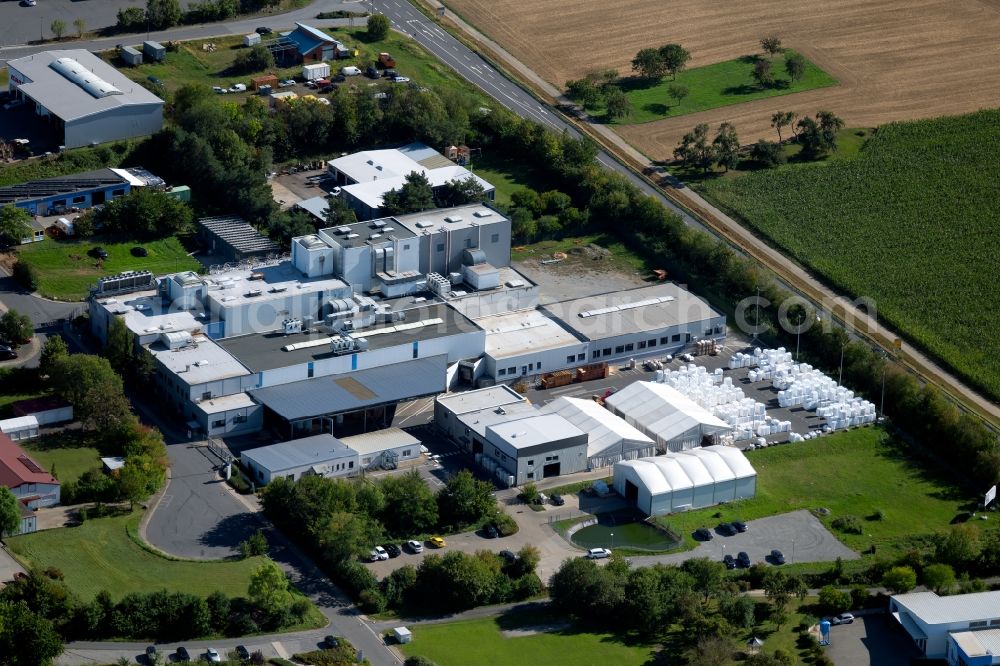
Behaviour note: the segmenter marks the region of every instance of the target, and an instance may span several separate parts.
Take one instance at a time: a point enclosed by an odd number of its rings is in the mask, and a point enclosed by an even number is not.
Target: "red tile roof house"
[[[43,468],[8,437],[0,432],[0,485],[8,487],[26,508],[33,509],[55,505],[60,502],[60,482]],[[26,521],[22,521],[22,528],[26,527]],[[35,521],[27,521],[33,525]]]

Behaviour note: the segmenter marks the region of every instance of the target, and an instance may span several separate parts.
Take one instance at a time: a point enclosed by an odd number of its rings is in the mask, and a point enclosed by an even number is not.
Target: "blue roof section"
[[[324,464],[337,459],[355,456],[355,452],[342,442],[330,434],[322,434],[243,451],[241,456],[250,460],[274,474],[301,467]]]
[[[295,43],[298,51],[303,55],[307,54],[317,47],[325,43],[330,43],[339,44],[338,40],[318,29],[300,23],[296,23],[296,29],[284,36],[288,39]]]
[[[249,391],[252,397],[288,421],[331,414],[348,413],[363,409],[446,392],[447,355],[422,358],[348,373],[313,378]]]

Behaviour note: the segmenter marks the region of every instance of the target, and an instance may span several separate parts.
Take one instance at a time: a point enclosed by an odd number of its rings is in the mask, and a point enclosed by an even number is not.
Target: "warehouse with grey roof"
[[[46,51],[7,62],[9,77],[9,90],[15,98],[23,100],[32,106],[36,115],[50,123],[61,146],[72,148],[153,134],[161,129],[163,122],[163,100],[128,78],[100,58],[83,49]]]

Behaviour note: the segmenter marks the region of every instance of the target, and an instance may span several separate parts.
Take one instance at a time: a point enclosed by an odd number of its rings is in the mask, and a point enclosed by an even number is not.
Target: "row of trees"
[[[182,23],[192,24],[225,20],[244,13],[253,13],[265,8],[279,5],[282,0],[205,0],[192,2],[183,11],[178,0],[148,0],[145,9],[138,7],[121,8],[117,14],[117,30],[124,32],[138,32],[148,30],[163,30]]]
[[[412,172],[405,177],[405,183],[398,189],[392,189],[383,195],[383,209],[387,215],[396,215],[417,212],[434,208],[451,207],[484,200],[485,189],[474,176],[470,175],[466,178],[449,181],[436,192],[425,175],[418,172]]]
[[[642,48],[631,61],[632,69],[639,77],[651,81],[659,81],[668,74],[675,80],[678,72],[682,70],[690,59],[690,53],[679,44],[667,44],[657,48]]]
[[[67,31],[68,27],[65,21],[57,18],[53,20],[50,25],[50,29],[56,40],[61,40]],[[77,38],[81,39],[86,28],[86,24],[85,20],[81,18],[78,18],[73,21],[73,25],[76,31]]]

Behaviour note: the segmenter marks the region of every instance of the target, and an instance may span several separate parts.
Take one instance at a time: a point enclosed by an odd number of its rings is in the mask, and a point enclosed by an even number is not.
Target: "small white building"
[[[548,478],[587,470],[587,434],[559,415],[534,413],[519,419],[505,421],[486,428],[486,446],[483,454],[496,462],[498,466],[494,471],[497,477],[510,485],[518,485]]]
[[[39,423],[35,416],[21,416],[4,420],[0,420],[0,432],[9,437],[13,441],[21,441],[38,437],[39,433]]]
[[[419,458],[421,454],[421,441],[400,428],[387,428],[366,433],[342,438],[342,442],[356,452],[362,469],[380,468],[385,469],[395,469],[400,463]]]
[[[538,412],[557,414],[588,434],[588,445],[587,449],[588,467],[592,469],[610,466],[619,461],[652,456],[656,455],[656,446],[652,439],[614,414],[598,405],[596,401],[563,396],[540,407]]]
[[[393,633],[397,643],[403,644],[410,643],[412,639],[412,632],[408,628],[404,627],[397,627],[393,629]]]
[[[998,638],[996,632],[1000,633],[1000,590],[940,597],[934,592],[917,592],[891,596],[889,610],[894,619],[913,640],[919,651],[928,659],[946,659],[950,665],[987,666],[998,663],[994,659],[995,655],[983,654],[988,650],[980,650],[982,643],[988,643]]]
[[[327,477],[338,477],[351,475],[358,471],[358,455],[341,441],[329,434],[321,434],[245,451],[241,453],[241,463],[255,484],[264,485],[279,477],[295,481],[304,476],[313,475]]]
[[[73,407],[67,403],[53,396],[46,396],[41,398],[19,401],[12,404],[12,411],[17,416],[32,416],[36,418],[39,426],[53,425],[71,422],[73,418]]]
[[[716,436],[729,432],[733,429],[710,412],[668,385],[653,382],[639,381],[629,385],[605,399],[608,409],[653,439],[661,450],[678,451],[696,448],[707,442],[713,442]]]
[[[613,484],[616,492],[647,515],[653,516],[707,507],[726,502],[754,497],[756,492],[756,472],[742,452],[736,448],[719,445],[678,452],[669,452],[665,455],[620,462],[614,465]]]

